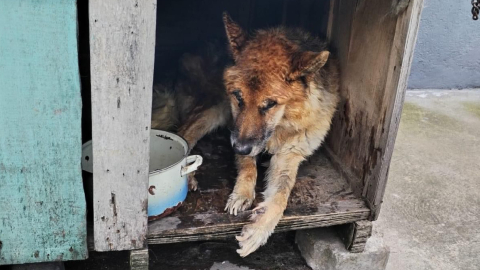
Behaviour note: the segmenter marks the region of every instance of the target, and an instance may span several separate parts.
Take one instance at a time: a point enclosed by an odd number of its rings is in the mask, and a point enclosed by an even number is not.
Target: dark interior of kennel
[[[183,0],[169,1],[159,0],[157,4],[157,20],[154,81],[160,80],[166,76],[184,52],[193,50],[205,41],[216,39],[225,42],[225,35],[221,17],[222,11],[228,11],[232,18],[248,31],[280,25],[305,28],[316,35],[326,36],[329,14],[329,1],[301,0],[230,1],[213,0],[205,1]],[[199,185],[199,191],[191,192],[182,206],[168,217],[149,223],[148,243],[153,244],[205,240],[229,237],[240,232],[242,226],[248,222],[249,210],[234,217],[223,211],[227,198],[234,186],[236,171],[233,161],[234,156],[229,143],[227,130],[219,130],[200,141],[192,152],[204,156],[204,162],[196,175]],[[299,171],[296,185],[291,195],[288,207],[276,230],[283,231],[344,224],[369,218],[370,210],[358,193],[353,191],[344,174],[340,173],[327,156],[324,149],[320,149],[302,165]],[[88,5],[86,1],[78,1],[79,9],[79,56],[83,102],[82,134],[84,142],[91,139],[91,120],[88,33]],[[85,185],[89,214],[91,218],[93,207],[91,176],[84,174]],[[256,203],[262,199],[261,192],[264,186],[262,179],[264,168],[260,168],[258,177]],[[174,219],[176,226],[171,226]]]

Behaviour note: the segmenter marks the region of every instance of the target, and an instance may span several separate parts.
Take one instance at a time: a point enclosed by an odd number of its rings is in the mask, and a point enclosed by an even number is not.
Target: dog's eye
[[[277,105],[277,102],[273,100],[268,100],[264,103],[266,103],[264,107],[261,109],[264,111],[266,111]]]
[[[238,102],[239,106],[242,106],[243,104],[243,99],[241,93],[241,91],[240,90],[236,90],[232,92],[232,95],[234,95]]]

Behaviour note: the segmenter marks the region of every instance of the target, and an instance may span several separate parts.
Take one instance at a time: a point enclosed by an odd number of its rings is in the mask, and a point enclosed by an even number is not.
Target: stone
[[[332,228],[320,228],[316,229],[296,231],[296,242],[301,253],[310,267],[314,270],[385,270],[388,261],[390,250],[383,242],[380,237],[373,236],[369,238],[366,244],[365,251],[361,253],[352,253],[347,250],[340,238]]]

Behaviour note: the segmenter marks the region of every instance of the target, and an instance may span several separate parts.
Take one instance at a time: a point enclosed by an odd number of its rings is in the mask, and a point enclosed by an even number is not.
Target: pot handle
[[[198,167],[202,164],[203,160],[202,156],[198,155],[191,155],[193,156],[188,156],[186,160],[188,165],[184,167],[182,167],[181,172],[181,176],[184,176],[192,172],[196,171]]]

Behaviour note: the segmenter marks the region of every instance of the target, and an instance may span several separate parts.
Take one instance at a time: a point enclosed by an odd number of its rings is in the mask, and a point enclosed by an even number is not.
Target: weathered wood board
[[[351,252],[356,253],[360,253],[364,251],[366,244],[368,240],[372,234],[372,222],[367,220],[363,220],[347,224],[336,227],[336,230],[345,245],[345,248]]]
[[[396,51],[392,52],[394,62],[390,65],[395,65],[387,83],[387,88],[391,88],[396,89],[396,94],[388,99],[391,109],[387,114],[388,120],[384,125],[386,130],[388,130],[388,134],[382,138],[381,144],[384,145],[385,153],[379,166],[376,177],[371,178],[364,189],[363,193],[371,205],[373,205],[373,218],[377,219],[380,212],[380,207],[384,196],[390,163],[398,130],[405,97],[410,70],[414,54],[414,50],[417,38],[418,31],[420,24],[420,18],[423,7],[423,0],[411,0],[409,5],[399,17],[397,22],[395,39],[392,46]],[[403,0],[398,3],[404,3],[409,1]],[[394,70],[396,66],[399,71]]]
[[[130,251],[130,270],[148,270],[149,268],[149,250],[150,249],[147,248],[139,250],[134,250]]]
[[[81,147],[81,102],[77,47],[76,0],[60,0],[16,1],[0,0],[0,203],[0,264],[15,264],[62,260],[79,260],[87,258],[86,229],[86,210],[80,169]]]
[[[227,136],[221,132],[205,137],[191,152],[204,156],[204,162],[196,174],[199,185],[199,191],[189,193],[185,202],[178,210],[168,217],[149,223],[148,244],[154,244],[219,239],[229,237],[239,233],[244,225],[249,222],[250,211],[243,212],[237,216],[230,215],[224,211],[225,204],[235,182],[236,170],[234,163],[234,156]],[[348,223],[365,219],[369,216],[370,211],[362,200],[355,196],[346,181],[331,165],[323,154],[319,152],[304,163],[299,171],[297,182],[293,190],[284,216],[275,231],[283,231],[328,226]],[[265,183],[262,181],[265,168],[260,168],[256,189],[257,195],[253,207],[262,200],[261,192]]]
[[[328,32],[329,39],[338,52],[342,72],[341,85],[342,102],[334,119],[330,134],[326,141],[328,152],[338,167],[347,175],[355,193],[363,195],[372,211],[371,219],[377,219],[384,192],[392,153],[399,122],[406,86],[423,0],[393,0],[389,1],[379,0],[334,0],[331,8]]]
[[[131,0],[125,1],[103,0],[90,0],[89,6],[92,114],[92,137],[94,162],[93,166],[94,176],[94,228],[95,250],[99,251],[137,249],[144,248],[147,228],[147,198],[150,131],[156,19],[156,0]]]

